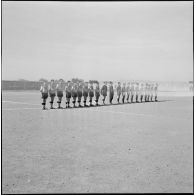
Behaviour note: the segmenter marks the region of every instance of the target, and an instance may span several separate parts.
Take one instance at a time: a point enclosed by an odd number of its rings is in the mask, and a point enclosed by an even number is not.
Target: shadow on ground
[[[103,105],[103,104],[96,106],[97,105],[89,106],[90,105],[85,106],[77,107],[79,106],[66,108],[64,107],[60,108],[61,109],[76,109],[89,108],[98,107],[113,106],[118,106],[130,104],[138,104],[151,103],[155,103],[153,102],[158,103],[162,102],[175,101],[173,100],[162,100],[158,101],[154,101],[142,102],[133,102],[127,103],[129,102],[121,103],[106,104]],[[58,109],[58,108],[54,108],[54,109]]]

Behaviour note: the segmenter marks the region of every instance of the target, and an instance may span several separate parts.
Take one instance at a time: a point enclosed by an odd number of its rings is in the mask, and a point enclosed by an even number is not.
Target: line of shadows
[[[121,106],[125,105],[129,104],[128,105],[134,104],[138,104],[153,103],[159,103],[164,102],[173,101],[175,100],[159,100],[157,101],[152,101],[144,102],[146,101],[140,102],[132,102],[128,103],[128,102],[123,103],[119,103],[105,104],[99,104],[98,106],[94,105],[92,106],[86,105],[88,106],[84,106],[78,107],[80,106],[66,108],[64,107],[60,108],[63,109],[75,109],[90,108],[98,107],[113,106]],[[57,109],[59,108],[55,108],[53,109]]]

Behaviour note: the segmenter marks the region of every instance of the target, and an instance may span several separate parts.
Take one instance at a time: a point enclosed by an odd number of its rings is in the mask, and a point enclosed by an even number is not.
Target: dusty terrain
[[[2,181],[3,193],[61,193],[88,192],[92,193],[99,192],[143,193],[152,192],[193,192],[193,97],[163,96],[159,97],[160,102],[142,103],[85,108],[56,110],[41,110],[40,100],[40,93],[36,92],[3,92],[2,97]]]

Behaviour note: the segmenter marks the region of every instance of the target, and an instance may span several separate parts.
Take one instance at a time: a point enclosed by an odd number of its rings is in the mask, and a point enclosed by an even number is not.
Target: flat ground
[[[99,192],[129,192],[133,193],[154,192],[193,192],[193,100],[192,96],[181,97],[173,96],[159,96],[159,102],[141,103],[72,109],[54,110],[41,110],[41,101],[39,92],[2,92],[2,183],[3,193],[69,193],[88,192],[92,193]]]

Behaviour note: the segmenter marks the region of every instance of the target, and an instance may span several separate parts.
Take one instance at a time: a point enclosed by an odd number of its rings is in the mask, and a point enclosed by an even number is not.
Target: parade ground
[[[20,92],[2,91],[2,193],[94,193],[98,192],[105,193],[109,192],[116,193],[159,193],[170,192],[174,193],[181,192],[193,193],[193,99],[192,95],[167,93],[159,95],[158,102],[152,102],[99,106],[98,107],[45,110],[42,109],[40,92],[34,91]],[[65,107],[65,98],[63,98],[62,106]],[[46,105],[49,109],[49,98]],[[113,102],[116,103],[116,96]],[[55,102],[54,107],[58,107]]]

